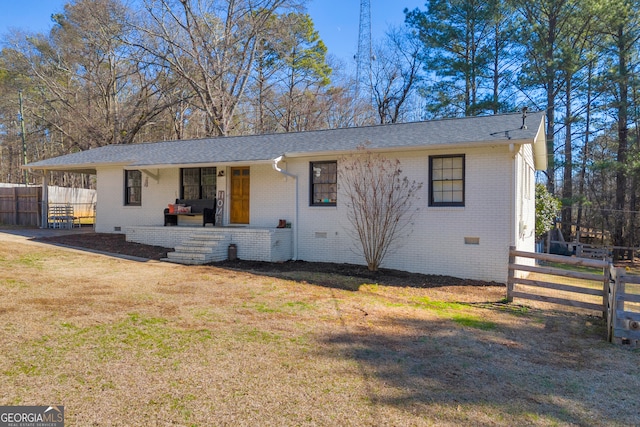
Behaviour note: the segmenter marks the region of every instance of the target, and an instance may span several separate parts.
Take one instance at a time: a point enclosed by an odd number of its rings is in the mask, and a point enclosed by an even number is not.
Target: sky
[[[329,54],[341,59],[348,65],[352,61],[357,49],[360,8],[360,0],[308,0],[308,11],[321,38],[327,46]],[[67,0],[0,0],[0,33],[3,34],[13,28],[37,32],[45,32],[53,25],[50,18],[53,13],[60,12]],[[405,7],[411,10],[417,7],[424,9],[425,0],[369,0],[371,7],[371,26],[372,38],[374,42],[383,38],[390,26],[401,26],[404,22],[404,15],[403,11]]]
[[[311,0],[308,5],[308,12],[328,49],[328,53],[343,59],[353,61],[353,57],[357,51],[360,10],[360,0]],[[369,0],[371,9],[371,30],[373,42],[382,39],[390,27],[404,26],[404,8],[412,10],[417,7],[423,10],[426,0]]]

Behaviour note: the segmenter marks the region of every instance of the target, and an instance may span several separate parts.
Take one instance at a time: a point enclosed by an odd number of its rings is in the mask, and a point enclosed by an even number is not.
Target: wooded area
[[[356,91],[354,64],[345,64],[329,54],[301,0],[72,0],[53,18],[54,24],[49,34],[39,34],[17,31],[2,35],[0,58],[0,181],[19,182],[30,179],[18,167],[27,162],[108,144],[123,144],[214,136],[285,132],[509,112],[524,108],[546,111],[549,169],[538,179],[563,201],[562,222],[566,241],[579,229],[589,229],[606,222],[613,246],[635,246],[638,240],[639,146],[639,78],[640,0],[546,0],[531,2],[520,0],[427,0],[423,8],[405,11],[405,26],[391,29],[373,45],[369,85]],[[88,177],[53,174],[52,184],[86,187],[94,185]]]

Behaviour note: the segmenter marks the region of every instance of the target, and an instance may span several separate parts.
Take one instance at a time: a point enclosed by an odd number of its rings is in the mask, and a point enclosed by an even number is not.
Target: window
[[[181,169],[181,199],[200,199],[213,200],[216,196],[216,167],[208,167],[206,168],[189,168]]]
[[[429,206],[464,206],[465,198],[464,190],[465,160],[464,155],[455,155],[451,156],[429,156],[429,179],[430,183]]]
[[[141,206],[142,178],[141,171],[137,170],[125,170],[125,205],[132,206]]]
[[[310,173],[311,197],[310,204],[313,206],[335,206],[337,201],[337,161],[327,161],[325,162],[310,162]]]

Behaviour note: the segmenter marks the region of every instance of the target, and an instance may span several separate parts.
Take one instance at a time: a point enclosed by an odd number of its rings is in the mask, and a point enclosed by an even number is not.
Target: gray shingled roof
[[[171,141],[128,145],[110,145],[27,164],[26,168],[93,172],[99,165],[122,165],[128,167],[149,168],[176,165],[246,162],[250,163],[270,161],[282,155],[289,156],[328,154],[352,151],[367,141],[370,149],[412,149],[453,146],[464,147],[488,144],[533,143],[540,135],[543,112],[528,113],[526,129],[522,129],[522,117],[521,113],[396,124],[302,132]]]

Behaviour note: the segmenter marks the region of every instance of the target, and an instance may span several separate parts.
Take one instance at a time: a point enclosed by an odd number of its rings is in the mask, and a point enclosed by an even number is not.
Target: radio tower
[[[372,54],[371,35],[371,19],[370,0],[360,0],[360,14],[359,23],[358,46],[356,58],[356,79],[355,98],[357,99],[360,95],[362,90],[369,87],[370,79]]]

